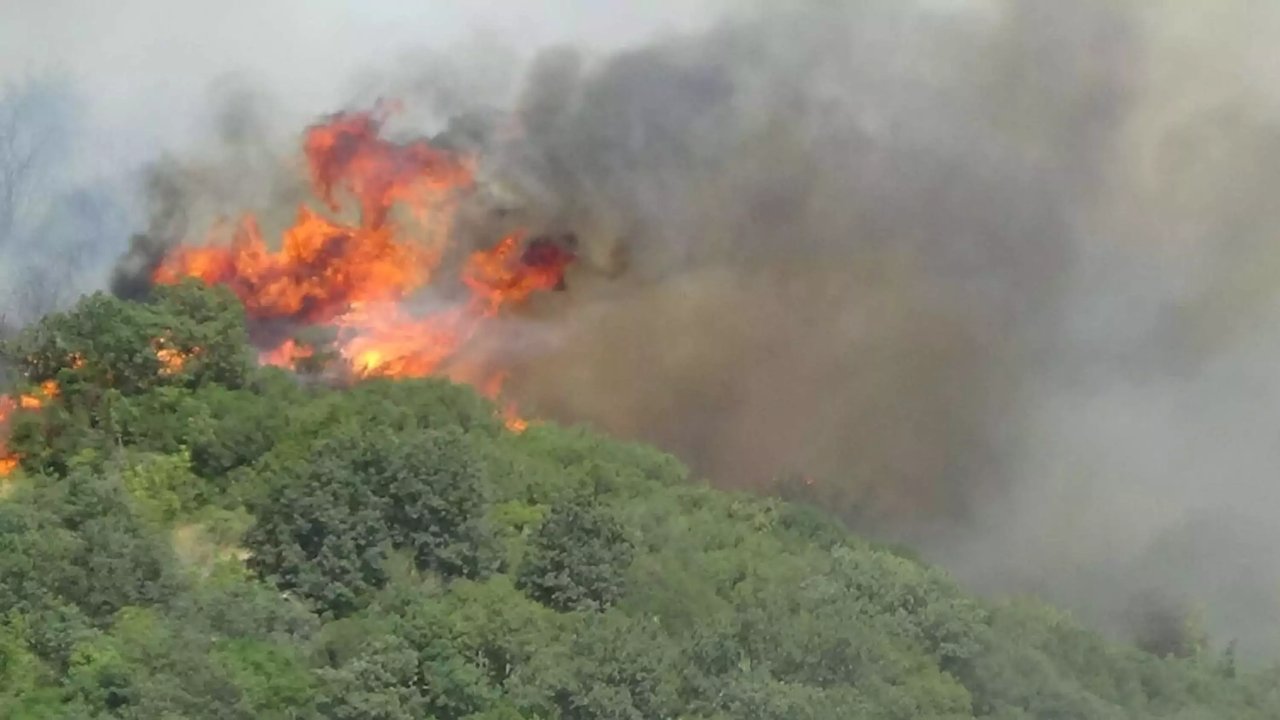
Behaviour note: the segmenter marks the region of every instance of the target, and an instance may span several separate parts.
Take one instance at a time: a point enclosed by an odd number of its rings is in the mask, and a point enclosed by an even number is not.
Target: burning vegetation
[[[14,471],[21,461],[21,455],[12,451],[8,448],[6,439],[8,435],[9,425],[16,411],[39,410],[59,394],[59,387],[55,381],[44,381],[36,391],[15,396],[0,396],[0,477],[5,477]]]
[[[381,135],[390,106],[383,105],[373,111],[339,114],[305,132],[303,146],[315,199],[324,210],[302,204],[293,225],[283,231],[278,250],[271,249],[255,216],[246,214],[226,236],[225,228],[216,229],[204,245],[182,245],[169,252],[152,275],[156,284],[172,284],[188,277],[230,288],[245,306],[262,363],[291,368],[317,357],[320,349],[294,336],[299,329],[322,328],[332,331],[338,366],[330,370],[343,378],[443,376],[472,386],[494,399],[501,394],[507,372],[470,347],[489,321],[509,306],[522,304],[537,292],[564,288],[564,273],[574,259],[572,243],[539,238],[526,243],[521,233],[504,236],[490,248],[469,254],[458,273],[462,292],[424,310],[413,301],[437,289],[442,262],[451,247],[450,224],[459,199],[474,186],[473,159],[434,147],[426,141],[392,142]],[[526,426],[508,402],[508,425],[515,431]],[[341,219],[349,204],[358,207],[355,220]]]
[[[515,433],[529,427],[512,400],[501,397],[511,371],[482,347],[487,325],[508,308],[525,304],[535,293],[565,289],[565,271],[575,260],[576,240],[571,236],[525,238],[523,231],[502,236],[490,247],[468,253],[451,269],[445,262],[452,248],[452,219],[459,203],[474,187],[474,159],[417,140],[398,144],[383,137],[383,124],[395,106],[381,105],[372,111],[337,114],[307,130],[302,142],[314,202],[298,207],[295,222],[284,230],[276,247],[268,241],[257,216],[247,213],[231,226],[217,225],[202,243],[170,247],[150,275],[153,286],[164,288],[191,280],[228,289],[242,303],[259,364],[324,375],[337,383],[370,378],[420,378],[438,376],[470,386],[501,405],[504,424]],[[0,437],[7,438],[16,412],[41,410],[60,394],[59,373],[65,368],[92,373],[94,365],[110,363],[78,349],[66,352],[43,345],[40,389],[12,397],[0,396]],[[153,356],[144,371],[161,380],[181,381],[195,360],[206,360],[200,341],[176,339],[172,329],[161,326],[144,332]],[[24,457],[0,442],[0,477],[12,473]],[[116,387],[122,378],[104,376],[105,384]]]

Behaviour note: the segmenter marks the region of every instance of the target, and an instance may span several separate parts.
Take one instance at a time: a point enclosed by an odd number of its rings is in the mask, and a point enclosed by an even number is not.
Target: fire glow
[[[0,479],[9,475],[21,464],[22,456],[8,447],[9,427],[16,413],[42,411],[61,396],[61,388],[57,380],[46,380],[31,392],[15,395],[0,395]],[[157,338],[152,341],[152,348],[159,363],[159,375],[170,376],[180,374],[190,357],[201,352],[198,348],[189,353],[172,348],[166,338]],[[85,361],[83,357],[73,355],[67,359],[68,367],[81,368]]]
[[[53,381],[46,381],[35,392],[13,396],[0,396],[0,478],[9,475],[20,463],[22,457],[11,451],[4,440],[8,435],[8,427],[16,411],[31,411],[38,410],[57,397],[59,393],[59,385]]]
[[[524,242],[520,234],[502,238],[491,248],[471,254],[463,263],[460,279],[465,297],[429,311],[414,311],[408,301],[434,281],[450,242],[452,212],[461,196],[474,186],[473,161],[423,142],[394,143],[381,136],[385,107],[372,112],[340,114],[307,130],[302,144],[315,197],[334,218],[306,205],[299,208],[294,224],[284,231],[277,251],[269,249],[254,215],[243,216],[228,238],[215,236],[206,244],[179,246],[162,261],[152,280],[165,285],[192,278],[230,288],[243,302],[252,326],[326,327],[334,330],[342,374],[352,378],[441,376],[470,385],[497,401],[508,373],[489,359],[466,353],[470,343],[503,309],[526,302],[533,293],[559,288],[574,256],[570,250],[549,242]],[[317,350],[294,338],[259,338],[261,363],[294,369]],[[518,432],[527,426],[510,403],[503,404],[508,427]],[[352,223],[336,219],[346,201],[354,201],[360,218]]]

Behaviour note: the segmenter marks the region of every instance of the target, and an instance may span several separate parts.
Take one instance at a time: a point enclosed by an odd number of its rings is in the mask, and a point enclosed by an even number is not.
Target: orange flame
[[[21,456],[9,450],[4,439],[8,436],[8,425],[16,411],[31,411],[40,409],[57,396],[61,390],[55,381],[50,380],[42,383],[37,392],[29,394],[21,394],[16,397],[0,396],[0,477],[4,477],[12,473],[21,462]]]
[[[61,388],[56,380],[44,380],[35,392],[9,396],[0,395],[0,478],[10,474],[20,465],[22,457],[8,448],[9,425],[15,413],[19,411],[36,411],[44,408],[51,402],[59,397]],[[186,352],[168,346],[166,340],[158,338],[153,341],[153,349],[161,364],[159,371],[161,375],[173,375],[180,372],[189,358],[201,351],[197,348]],[[67,359],[67,366],[74,369],[82,368],[86,362],[85,358],[78,354],[72,354]]]
[[[519,237],[510,235],[490,250],[473,254],[464,271],[463,280],[472,291],[476,300],[483,301],[487,312],[494,313],[504,304],[524,302],[534,292],[554,289],[562,282],[564,273],[573,256],[557,246],[546,244],[534,244],[521,255],[515,254],[519,248]]]
[[[157,338],[152,341],[153,350],[160,363],[159,373],[164,376],[172,376],[181,373],[187,362],[191,357],[200,353],[200,348],[194,348],[188,351],[181,350],[170,346],[169,341],[165,338]]]
[[[294,225],[285,232],[280,252],[269,251],[254,217],[244,217],[230,244],[178,248],[161,266],[153,279],[160,284],[171,284],[187,277],[196,277],[208,284],[220,284],[229,286],[245,305],[248,313],[256,319],[291,319],[307,323],[330,323],[354,302],[396,301],[428,280],[435,260],[425,249],[397,242],[390,227],[374,229],[346,226],[320,216],[303,206]]]
[[[243,218],[228,243],[178,247],[165,259],[152,278],[163,285],[189,277],[228,287],[240,298],[251,321],[261,327],[290,323],[327,326],[337,330],[337,352],[348,376],[409,378],[440,375],[471,384],[492,399],[501,395],[506,373],[475,371],[487,363],[461,357],[469,343],[504,306],[522,304],[535,292],[559,288],[573,252],[548,242],[523,243],[520,235],[506,237],[490,249],[473,253],[463,266],[461,279],[467,298],[433,311],[410,310],[405,301],[431,283],[443,256],[457,194],[473,185],[472,162],[422,141],[394,143],[380,137],[387,106],[370,113],[341,114],[307,130],[303,143],[315,196],[332,212],[341,212],[343,195],[353,197],[360,209],[359,223],[346,224],[303,205],[295,223],[283,233],[279,251],[270,251],[253,216]],[[291,368],[316,350],[293,340],[261,339],[260,363]],[[527,425],[508,402],[502,412],[509,428],[521,432]],[[395,220],[393,210],[403,206],[419,226],[412,228]]]
[[[358,199],[366,227],[382,227],[393,204],[402,202],[417,212],[425,209],[436,194],[472,184],[472,173],[468,163],[456,156],[422,141],[396,145],[379,137],[387,112],[396,108],[385,105],[370,113],[352,113],[333,116],[328,123],[312,127],[306,134],[304,146],[315,188],[328,207],[335,213],[341,208],[335,193],[340,189],[346,190]]]
[[[315,355],[314,349],[293,339],[289,339],[277,347],[269,350],[264,351],[259,354],[259,364],[290,368],[295,368],[299,362]]]

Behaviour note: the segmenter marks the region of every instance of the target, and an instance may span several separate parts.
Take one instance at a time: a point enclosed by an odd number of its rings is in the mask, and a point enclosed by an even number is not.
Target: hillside
[[[725,493],[700,485],[670,456],[584,431],[535,423],[523,434],[508,431],[497,408],[470,390],[438,380],[366,382],[343,388],[253,364],[241,307],[228,292],[183,284],[158,289],[146,305],[98,295],[23,332],[5,347],[27,410],[12,408],[7,455],[21,464],[5,481],[0,521],[0,718],[472,718],[908,719],[927,718],[1280,718],[1280,673],[1239,670],[1231,658],[1190,644],[1166,659],[1106,642],[1060,613],[1031,601],[993,605],[964,595],[942,571],[854,537],[816,510],[772,499]]]

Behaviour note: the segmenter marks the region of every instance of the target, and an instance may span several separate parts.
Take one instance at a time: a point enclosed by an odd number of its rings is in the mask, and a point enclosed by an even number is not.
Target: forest
[[[497,407],[468,388],[437,379],[334,384],[314,373],[256,366],[241,304],[229,291],[187,282],[155,289],[144,302],[95,294],[22,330],[3,345],[10,388],[8,457],[15,463],[0,496],[0,718],[60,718],[611,719],[1002,718],[1275,718],[1280,707],[1280,670],[1237,663],[1230,649],[1213,649],[1194,627],[1179,628],[1161,649],[1111,643],[1061,612],[1032,600],[987,601],[966,594],[943,572],[899,549],[861,540],[820,509],[780,498],[712,490],[669,455],[587,430],[537,422],[521,433],[508,430]]]

